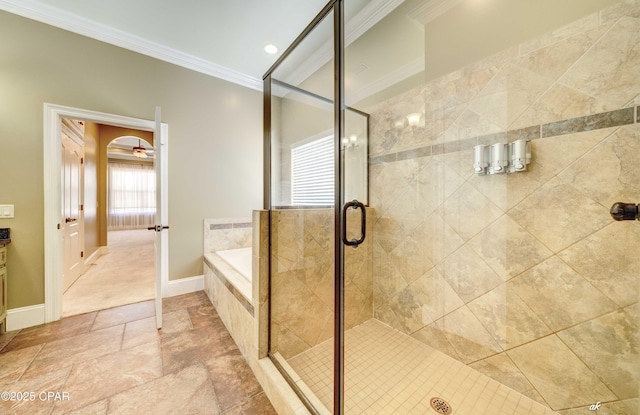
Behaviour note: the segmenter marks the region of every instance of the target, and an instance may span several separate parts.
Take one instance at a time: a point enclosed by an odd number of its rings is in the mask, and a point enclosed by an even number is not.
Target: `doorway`
[[[157,121],[140,119],[50,104],[44,104],[45,117],[44,132],[45,224],[45,322],[55,321],[62,317],[63,286],[62,279],[62,268],[63,248],[60,236],[62,182],[59,175],[62,167],[61,152],[62,140],[60,127],[62,118],[78,119],[109,126],[152,132],[158,139],[156,145],[157,161],[156,165],[158,173],[157,187],[159,191],[158,206],[159,213],[156,223],[167,223],[168,213],[167,187],[168,183],[167,168],[167,154],[168,126]],[[168,232],[148,232],[155,235],[156,300],[161,299],[168,283]],[[156,111],[156,118],[159,119],[159,111]]]
[[[155,274],[154,243],[155,234],[147,229],[155,226],[156,200],[155,156],[151,132],[81,121],[85,126],[83,135],[86,149],[86,170],[83,178],[85,198],[83,212],[87,219],[86,231],[83,245],[84,257],[77,255],[82,266],[82,273],[69,284],[65,279],[67,267],[63,260],[63,302],[62,317],[70,316],[154,299]],[[64,244],[64,258],[71,256],[69,251],[70,245]],[[63,194],[67,193],[72,186],[64,186]],[[63,118],[63,125],[70,122]]]

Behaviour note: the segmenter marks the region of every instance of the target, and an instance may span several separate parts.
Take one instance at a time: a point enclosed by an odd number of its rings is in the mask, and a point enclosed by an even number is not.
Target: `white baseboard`
[[[12,309],[7,310],[7,331],[17,330],[45,323],[45,305],[42,304],[35,305]]]
[[[108,247],[106,246],[101,246],[96,249],[90,256],[85,259],[84,264],[88,266],[96,262],[98,258],[108,253]]]
[[[189,293],[204,290],[204,275],[199,275],[191,277],[168,281],[164,295],[165,298]]]
[[[45,303],[7,310],[7,331],[17,330],[46,323],[45,322]],[[189,293],[199,291],[204,289],[204,275],[201,275],[192,277],[169,281],[167,285],[167,291],[164,297],[170,297]]]
[[[108,247],[106,246],[101,246],[96,249],[92,254],[85,259],[82,266],[83,266],[82,274],[81,275],[88,271],[91,265],[95,263],[100,257],[107,254],[108,252]]]

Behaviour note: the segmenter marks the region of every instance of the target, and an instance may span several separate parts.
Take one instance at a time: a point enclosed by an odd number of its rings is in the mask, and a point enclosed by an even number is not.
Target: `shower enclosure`
[[[269,356],[313,413],[415,413],[572,414],[592,410],[615,414],[638,414],[639,359],[638,353],[638,277],[640,273],[640,223],[614,220],[609,209],[618,201],[632,206],[640,201],[640,0],[581,0],[522,2],[507,0],[384,0],[332,0],[265,75],[265,205],[270,217]]]

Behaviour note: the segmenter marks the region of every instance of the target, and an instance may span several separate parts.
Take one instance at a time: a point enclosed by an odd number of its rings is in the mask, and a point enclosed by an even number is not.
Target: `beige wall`
[[[0,203],[15,204],[15,219],[0,220],[0,227],[12,227],[12,243],[9,249],[9,309],[38,304],[44,302],[43,139],[43,102],[153,120],[155,105],[163,108],[163,119],[169,126],[169,275],[172,280],[202,274],[203,218],[249,216],[253,209],[262,207],[262,101],[260,92],[252,90],[7,13],[0,15],[0,38],[12,40],[0,43],[0,173]]]

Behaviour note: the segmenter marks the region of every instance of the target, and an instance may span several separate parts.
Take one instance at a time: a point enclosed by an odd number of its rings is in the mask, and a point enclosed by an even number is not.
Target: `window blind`
[[[333,136],[329,136],[291,148],[292,179],[291,183],[292,195],[292,205],[323,206],[332,206],[334,202],[334,159]]]

